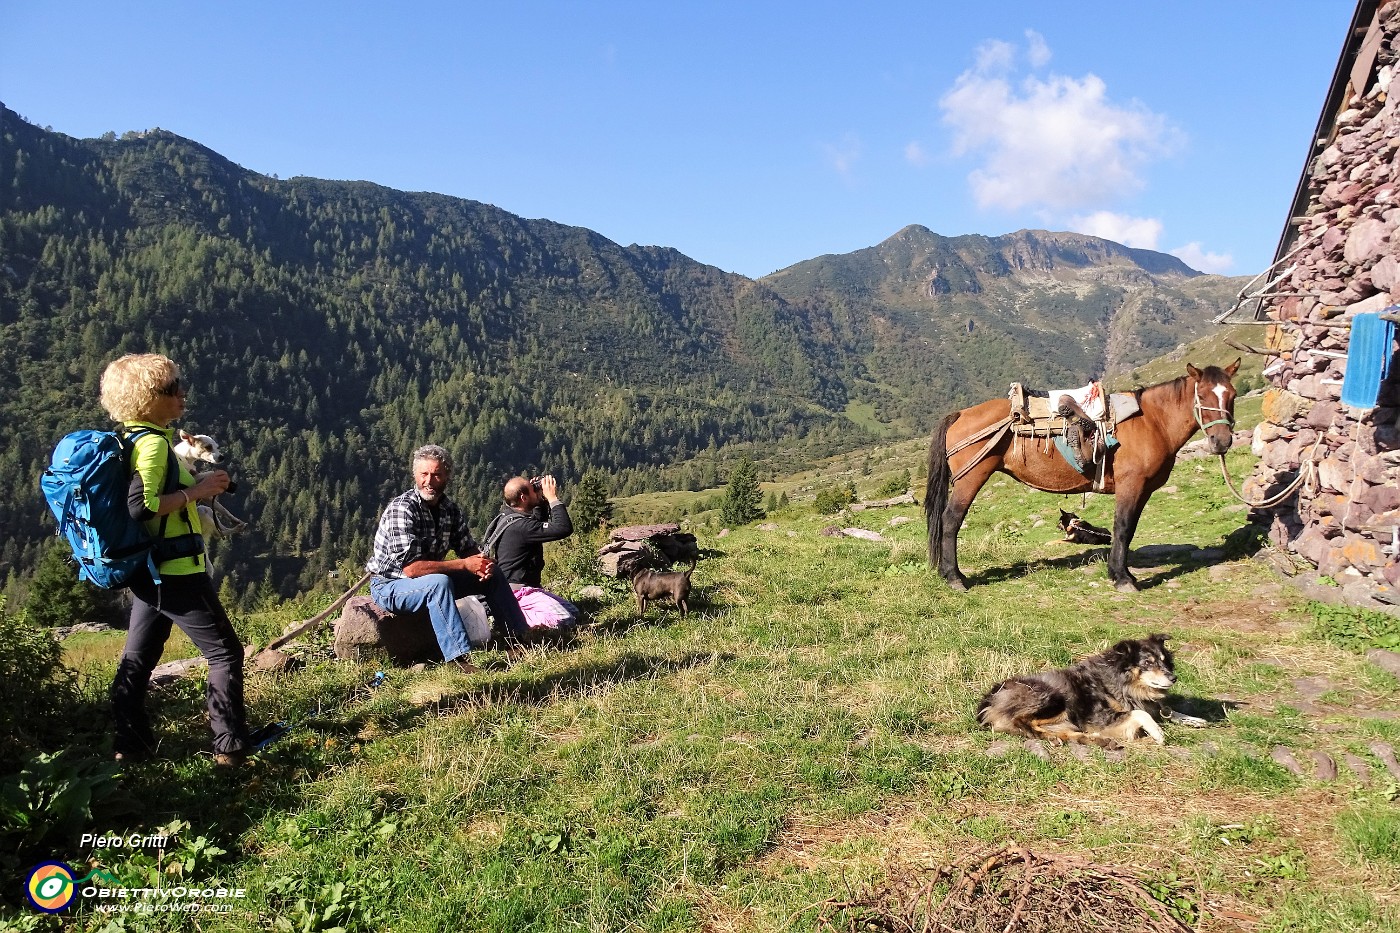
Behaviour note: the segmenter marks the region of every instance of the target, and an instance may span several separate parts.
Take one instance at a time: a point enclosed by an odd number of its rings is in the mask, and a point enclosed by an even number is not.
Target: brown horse
[[[1239,366],[1239,359],[1229,366],[1198,369],[1188,363],[1186,376],[1135,391],[1141,413],[1119,423],[1114,430],[1119,443],[1106,454],[1101,488],[1094,489],[1099,470],[1089,467],[1092,478],[1068,463],[1053,446],[1046,452],[1043,441],[1013,437],[1009,430],[1011,405],[1007,399],[990,400],[951,414],[934,431],[930,446],[925,508],[929,538],[930,563],[954,589],[965,590],[968,585],[957,564],[957,535],[974,498],[993,473],[1000,471],[1037,490],[1065,494],[1098,491],[1116,495],[1112,545],[1108,561],[1109,576],[1119,591],[1137,591],[1137,582],[1127,567],[1128,550],[1147,498],[1167,481],[1179,450],[1199,428],[1205,432],[1211,454],[1224,454],[1232,444],[1235,390],[1231,381]]]

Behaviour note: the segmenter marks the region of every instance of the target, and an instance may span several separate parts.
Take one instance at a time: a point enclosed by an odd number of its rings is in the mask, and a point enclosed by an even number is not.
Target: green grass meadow
[[[83,850],[57,841],[52,856],[123,878],[242,888],[247,892],[226,915],[70,913],[61,923],[78,930],[711,931],[816,930],[828,902],[897,874],[922,871],[1007,842],[1128,868],[1182,901],[1180,914],[1199,930],[1315,931],[1400,929],[1400,787],[1380,768],[1365,785],[1346,772],[1330,783],[1297,777],[1271,759],[1272,747],[1363,756],[1374,742],[1400,743],[1400,683],[1367,662],[1358,645],[1325,639],[1308,604],[1250,555],[1258,546],[1212,459],[1183,462],[1147,508],[1134,547],[1160,546],[1132,561],[1145,591],[1121,595],[1107,583],[1103,550],[1059,542],[1058,508],[1110,526],[1112,499],[1041,495],[998,477],[975,502],[960,543],[971,592],[955,594],[927,570],[922,514],[918,505],[818,516],[809,501],[826,484],[853,480],[864,495],[898,469],[918,470],[922,442],[885,447],[867,472],[860,456],[763,487],[790,496],[786,510],[721,536],[710,514],[689,518],[704,551],[688,618],[665,606],[640,619],[624,583],[580,575],[577,551],[552,550],[553,586],[581,603],[590,619],[571,644],[537,649],[512,667],[496,652],[479,652],[485,673],[392,670],[374,687],[375,667],[331,660],[327,632],[300,648],[307,667],[291,674],[249,676],[253,720],[290,719],[296,730],[236,774],[217,771],[203,752],[202,684],[197,678],[155,696],[163,758],[130,768],[81,831],[123,834],[176,825],[177,840],[165,854]],[[1132,746],[1121,760],[1051,748],[1048,762],[1015,744],[999,757],[972,713],[981,694],[1000,678],[1066,664],[1122,638],[1161,631],[1172,638],[1183,702],[1220,713],[1205,730],[1167,725],[1168,747]],[[117,633],[71,640],[67,655],[99,703],[122,640]],[[239,619],[246,640],[265,642],[315,605]],[[8,920],[19,929],[59,929],[60,922],[23,909]],[[821,535],[830,524],[879,531],[884,542]],[[1321,678],[1321,701],[1305,704],[1295,682]],[[657,498],[618,504],[623,516],[657,509]],[[1238,481],[1253,464],[1247,450],[1229,457]],[[603,599],[577,596],[584,584],[602,584]],[[167,656],[194,653],[178,636]]]

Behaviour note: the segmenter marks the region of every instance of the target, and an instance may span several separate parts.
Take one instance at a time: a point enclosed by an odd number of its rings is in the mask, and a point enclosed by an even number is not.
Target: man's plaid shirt
[[[372,556],[366,567],[371,573],[388,578],[401,578],[405,566],[417,560],[442,561],[450,551],[455,551],[459,558],[479,553],[479,549],[460,507],[444,496],[436,508],[425,502],[414,488],[391,500],[382,514],[374,539]]]

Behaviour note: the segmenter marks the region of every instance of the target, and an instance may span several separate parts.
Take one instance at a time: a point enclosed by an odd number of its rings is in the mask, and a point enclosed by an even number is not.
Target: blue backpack
[[[150,536],[141,523],[130,516],[127,500],[131,474],[131,454],[135,438],[155,431],[142,429],[128,433],[88,430],[75,431],[60,440],[40,481],[41,490],[58,524],[58,534],[68,539],[81,578],[105,589],[123,589],[140,570],[148,568],[155,583],[160,584],[157,561],[176,556]],[[178,466],[171,451],[167,471],[166,494],[179,486]],[[180,550],[191,549],[193,543],[181,541]],[[165,522],[162,518],[162,538]]]

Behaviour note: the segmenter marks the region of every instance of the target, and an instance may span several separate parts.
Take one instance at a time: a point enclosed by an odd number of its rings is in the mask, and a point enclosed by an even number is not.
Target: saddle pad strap
[[[1056,448],[1068,463],[1078,472],[1084,473],[1084,466],[1078,457],[1065,440],[1063,434],[1055,434],[1053,440]]]

